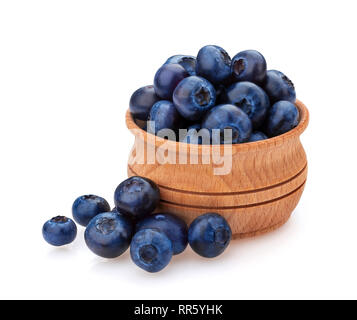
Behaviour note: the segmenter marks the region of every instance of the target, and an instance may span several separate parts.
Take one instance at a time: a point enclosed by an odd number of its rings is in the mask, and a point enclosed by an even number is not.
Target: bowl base
[[[291,215],[290,213],[290,215],[280,222],[272,226],[267,227],[267,228],[255,231],[244,233],[237,233],[232,235],[232,239],[235,240],[241,239],[254,237],[258,236],[274,231],[284,225],[289,219]]]
[[[165,201],[161,201],[157,210],[159,212],[169,212],[177,215],[186,221],[188,225],[197,217],[202,214],[208,212],[215,212],[221,214],[227,220],[231,227],[234,240],[260,235],[275,230],[287,222],[298,203],[305,187],[305,182],[304,184],[288,195],[278,199],[277,200],[254,206],[221,209],[223,208],[209,208],[191,207],[179,206]]]

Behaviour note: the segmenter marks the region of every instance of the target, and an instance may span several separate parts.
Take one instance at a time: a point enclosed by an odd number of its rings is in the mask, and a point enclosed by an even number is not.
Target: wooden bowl
[[[166,140],[155,136],[144,131],[136,124],[128,110],[126,116],[127,127],[135,134],[135,143],[129,157],[128,172],[129,176],[137,175],[149,178],[158,184],[161,194],[161,200],[158,211],[175,213],[184,219],[189,224],[195,218],[205,212],[216,212],[224,216],[231,226],[234,238],[241,238],[261,234],[277,228],[287,221],[302,195],[307,177],[307,161],[305,152],[299,138],[308,125],[309,114],[307,109],[302,102],[296,101],[300,114],[300,120],[298,126],[292,130],[280,136],[258,142],[232,145],[231,151],[232,169],[230,173],[225,175],[214,175],[214,169],[220,166],[213,163],[213,155],[219,152],[223,153],[225,146],[193,145]],[[190,153],[198,156],[198,164],[184,164],[178,160]],[[150,150],[157,152],[155,159],[146,156],[144,150]],[[162,163],[165,156],[170,158],[172,163]],[[202,156],[206,157],[210,162],[204,162]],[[163,148],[167,150],[163,152],[158,150]]]

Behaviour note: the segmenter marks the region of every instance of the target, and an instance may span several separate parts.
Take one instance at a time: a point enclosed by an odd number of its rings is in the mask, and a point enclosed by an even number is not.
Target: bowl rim
[[[309,112],[306,106],[301,101],[297,99],[295,104],[299,111],[300,120],[297,126],[291,130],[281,135],[263,140],[238,144],[234,144],[230,145],[234,151],[251,151],[278,146],[285,143],[290,140],[297,138],[304,132],[308,125],[309,121]],[[170,149],[173,148],[177,150],[181,148],[193,148],[199,151],[209,151],[214,148],[224,149],[226,145],[205,145],[191,144],[184,142],[179,142],[165,139],[149,133],[138,126],[135,122],[129,108],[126,112],[126,124],[128,129],[133,133],[135,137],[143,139],[147,143],[154,143],[158,147],[161,145],[166,144]]]

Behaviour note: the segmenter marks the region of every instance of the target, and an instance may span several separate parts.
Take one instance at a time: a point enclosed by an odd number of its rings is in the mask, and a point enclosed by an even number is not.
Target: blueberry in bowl
[[[181,65],[177,64],[164,64],[156,73],[154,79],[154,86],[156,94],[160,97],[165,100],[172,100],[172,95],[176,87],[180,81],[189,76],[189,73]]]
[[[168,60],[164,63],[167,64],[178,64],[182,66],[189,74],[190,75],[196,75],[195,69],[196,67],[196,59],[194,56],[186,55],[174,55],[167,59]]]
[[[169,129],[174,131],[178,130],[182,122],[182,118],[180,114],[174,104],[170,101],[162,100],[156,103],[155,103],[150,112],[147,124],[147,132],[157,135],[161,130],[165,129]],[[167,133],[163,130],[162,135],[164,135]]]
[[[265,92],[267,93],[270,99],[271,104],[272,104],[281,100],[289,101],[295,103],[296,99],[296,95],[295,88],[293,83],[286,75],[279,71],[274,70],[267,71],[264,87]]]
[[[216,105],[223,104],[227,103],[226,96],[226,91],[227,89],[230,85],[227,87],[227,86],[223,84],[219,84],[215,86],[216,94]]]
[[[265,125],[265,131],[269,137],[274,137],[280,135],[289,131],[298,125],[299,121],[299,112],[296,106],[292,103],[288,101],[279,101],[272,106],[267,117]]]
[[[182,80],[178,85],[174,91],[173,96],[173,102],[181,116],[191,121],[199,120],[206,112],[214,106],[216,99],[216,93],[214,88],[212,84],[204,78],[195,76],[191,76]]]
[[[252,123],[247,114],[238,107],[234,105],[230,104],[223,104],[214,107],[207,113],[203,119],[202,124],[202,128],[205,128],[212,132],[212,143],[216,144],[225,143],[233,143],[233,144],[246,142],[249,140],[252,130]],[[225,137],[225,133],[230,132],[226,130],[231,130],[231,140],[227,141]],[[219,130],[220,135],[217,139],[213,131],[214,129]]]
[[[266,60],[262,54],[255,50],[246,50],[239,53],[232,58],[231,72],[236,81],[246,81],[253,82],[257,84],[261,84],[265,80],[267,68]]]
[[[249,141],[247,142],[254,142],[264,140],[269,138],[262,132],[258,131],[254,131],[251,135]]]
[[[79,224],[83,226],[87,226],[90,220],[95,216],[100,213],[110,211],[110,206],[108,202],[103,198],[95,195],[90,194],[88,195],[84,195],[77,198],[74,202],[72,206],[72,212],[74,220]]]
[[[264,121],[268,110],[270,106],[269,98],[265,92],[260,87],[255,84],[251,82],[243,81],[234,84],[227,89],[226,94],[227,103],[235,105],[243,110],[248,116],[252,122],[253,128],[259,128]]]
[[[191,144],[196,144],[200,145],[202,144],[209,145],[211,142],[211,134],[209,130],[201,127],[200,123],[189,127],[185,135],[180,136],[180,142]]]
[[[129,218],[125,216],[121,216],[114,212],[105,212],[96,216],[91,220],[86,229],[84,235],[86,244],[91,251],[97,255],[106,258],[116,258],[125,252],[128,248],[132,237],[133,229],[132,223]]]
[[[140,120],[146,121],[149,115],[151,109],[153,105],[161,99],[156,95],[155,90],[153,85],[149,85],[140,88],[133,93],[130,99],[129,106],[130,111],[134,118]]]
[[[114,196],[114,200],[116,208],[123,213],[135,220],[142,218],[150,214],[154,211],[158,204],[160,199],[160,193],[159,189],[156,184],[152,181],[146,178],[137,176],[132,176],[119,184],[115,191]]]
[[[145,271],[153,273],[158,272],[165,268],[171,260],[173,253],[172,243],[170,239],[164,233],[159,231],[155,229],[142,229],[136,233],[132,239],[130,248],[130,252],[132,260],[137,266],[145,270]]]
[[[216,213],[206,213],[196,218],[191,224],[189,228],[188,235],[189,244],[194,251],[198,254],[204,257],[209,258],[217,257],[219,255],[223,253],[229,244],[232,236],[232,232],[230,227],[227,221],[220,215]]]
[[[173,249],[173,254],[176,255],[184,251],[187,245],[187,235],[188,229],[186,224],[183,220],[176,216],[172,214],[168,213],[158,213],[147,217],[139,221],[136,225],[136,232],[145,229],[156,229],[164,233],[171,240]]]
[[[49,220],[43,225],[42,232],[45,241],[54,246],[63,246],[69,244],[75,240],[77,233],[77,229],[76,225],[73,220],[64,216],[56,216]]]
[[[187,130],[191,130],[192,129],[197,130],[197,131],[201,129],[201,123],[194,123],[190,125],[187,127]]]
[[[214,45],[207,45],[200,49],[197,55],[196,62],[196,74],[206,79],[215,85],[228,80],[231,73],[231,59],[227,52],[222,48],[218,46]]]

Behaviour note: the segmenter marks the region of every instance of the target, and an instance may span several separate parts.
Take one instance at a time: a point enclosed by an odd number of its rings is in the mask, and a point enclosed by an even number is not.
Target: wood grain
[[[146,177],[154,181],[159,185],[161,194],[161,202],[158,210],[175,213],[183,218],[189,223],[200,214],[207,212],[217,212],[226,217],[230,224],[235,238],[240,238],[260,234],[275,229],[287,221],[299,201],[307,179],[307,162],[306,155],[300,141],[300,136],[307,126],[309,118],[308,110],[301,101],[296,101],[300,114],[300,121],[298,126],[292,130],[278,137],[252,143],[232,145],[232,169],[230,174],[224,175],[213,175],[213,169],[217,167],[212,160],[212,152],[223,152],[224,146],[219,146],[212,149],[212,146],[193,146],[159,138],[145,132],[136,125],[128,111],[126,117],[127,126],[135,135],[135,144],[129,156],[128,176],[137,175]],[[146,164],[147,156],[143,153],[137,154],[136,147],[139,143],[156,151],[164,145],[172,158],[176,160],[176,164],[160,164],[157,160],[152,164]],[[198,164],[178,164],[179,157],[191,153],[198,155]],[[207,156],[211,160],[209,164],[203,163],[202,156]],[[143,164],[133,161],[134,158]],[[188,150],[179,150],[186,147]]]

